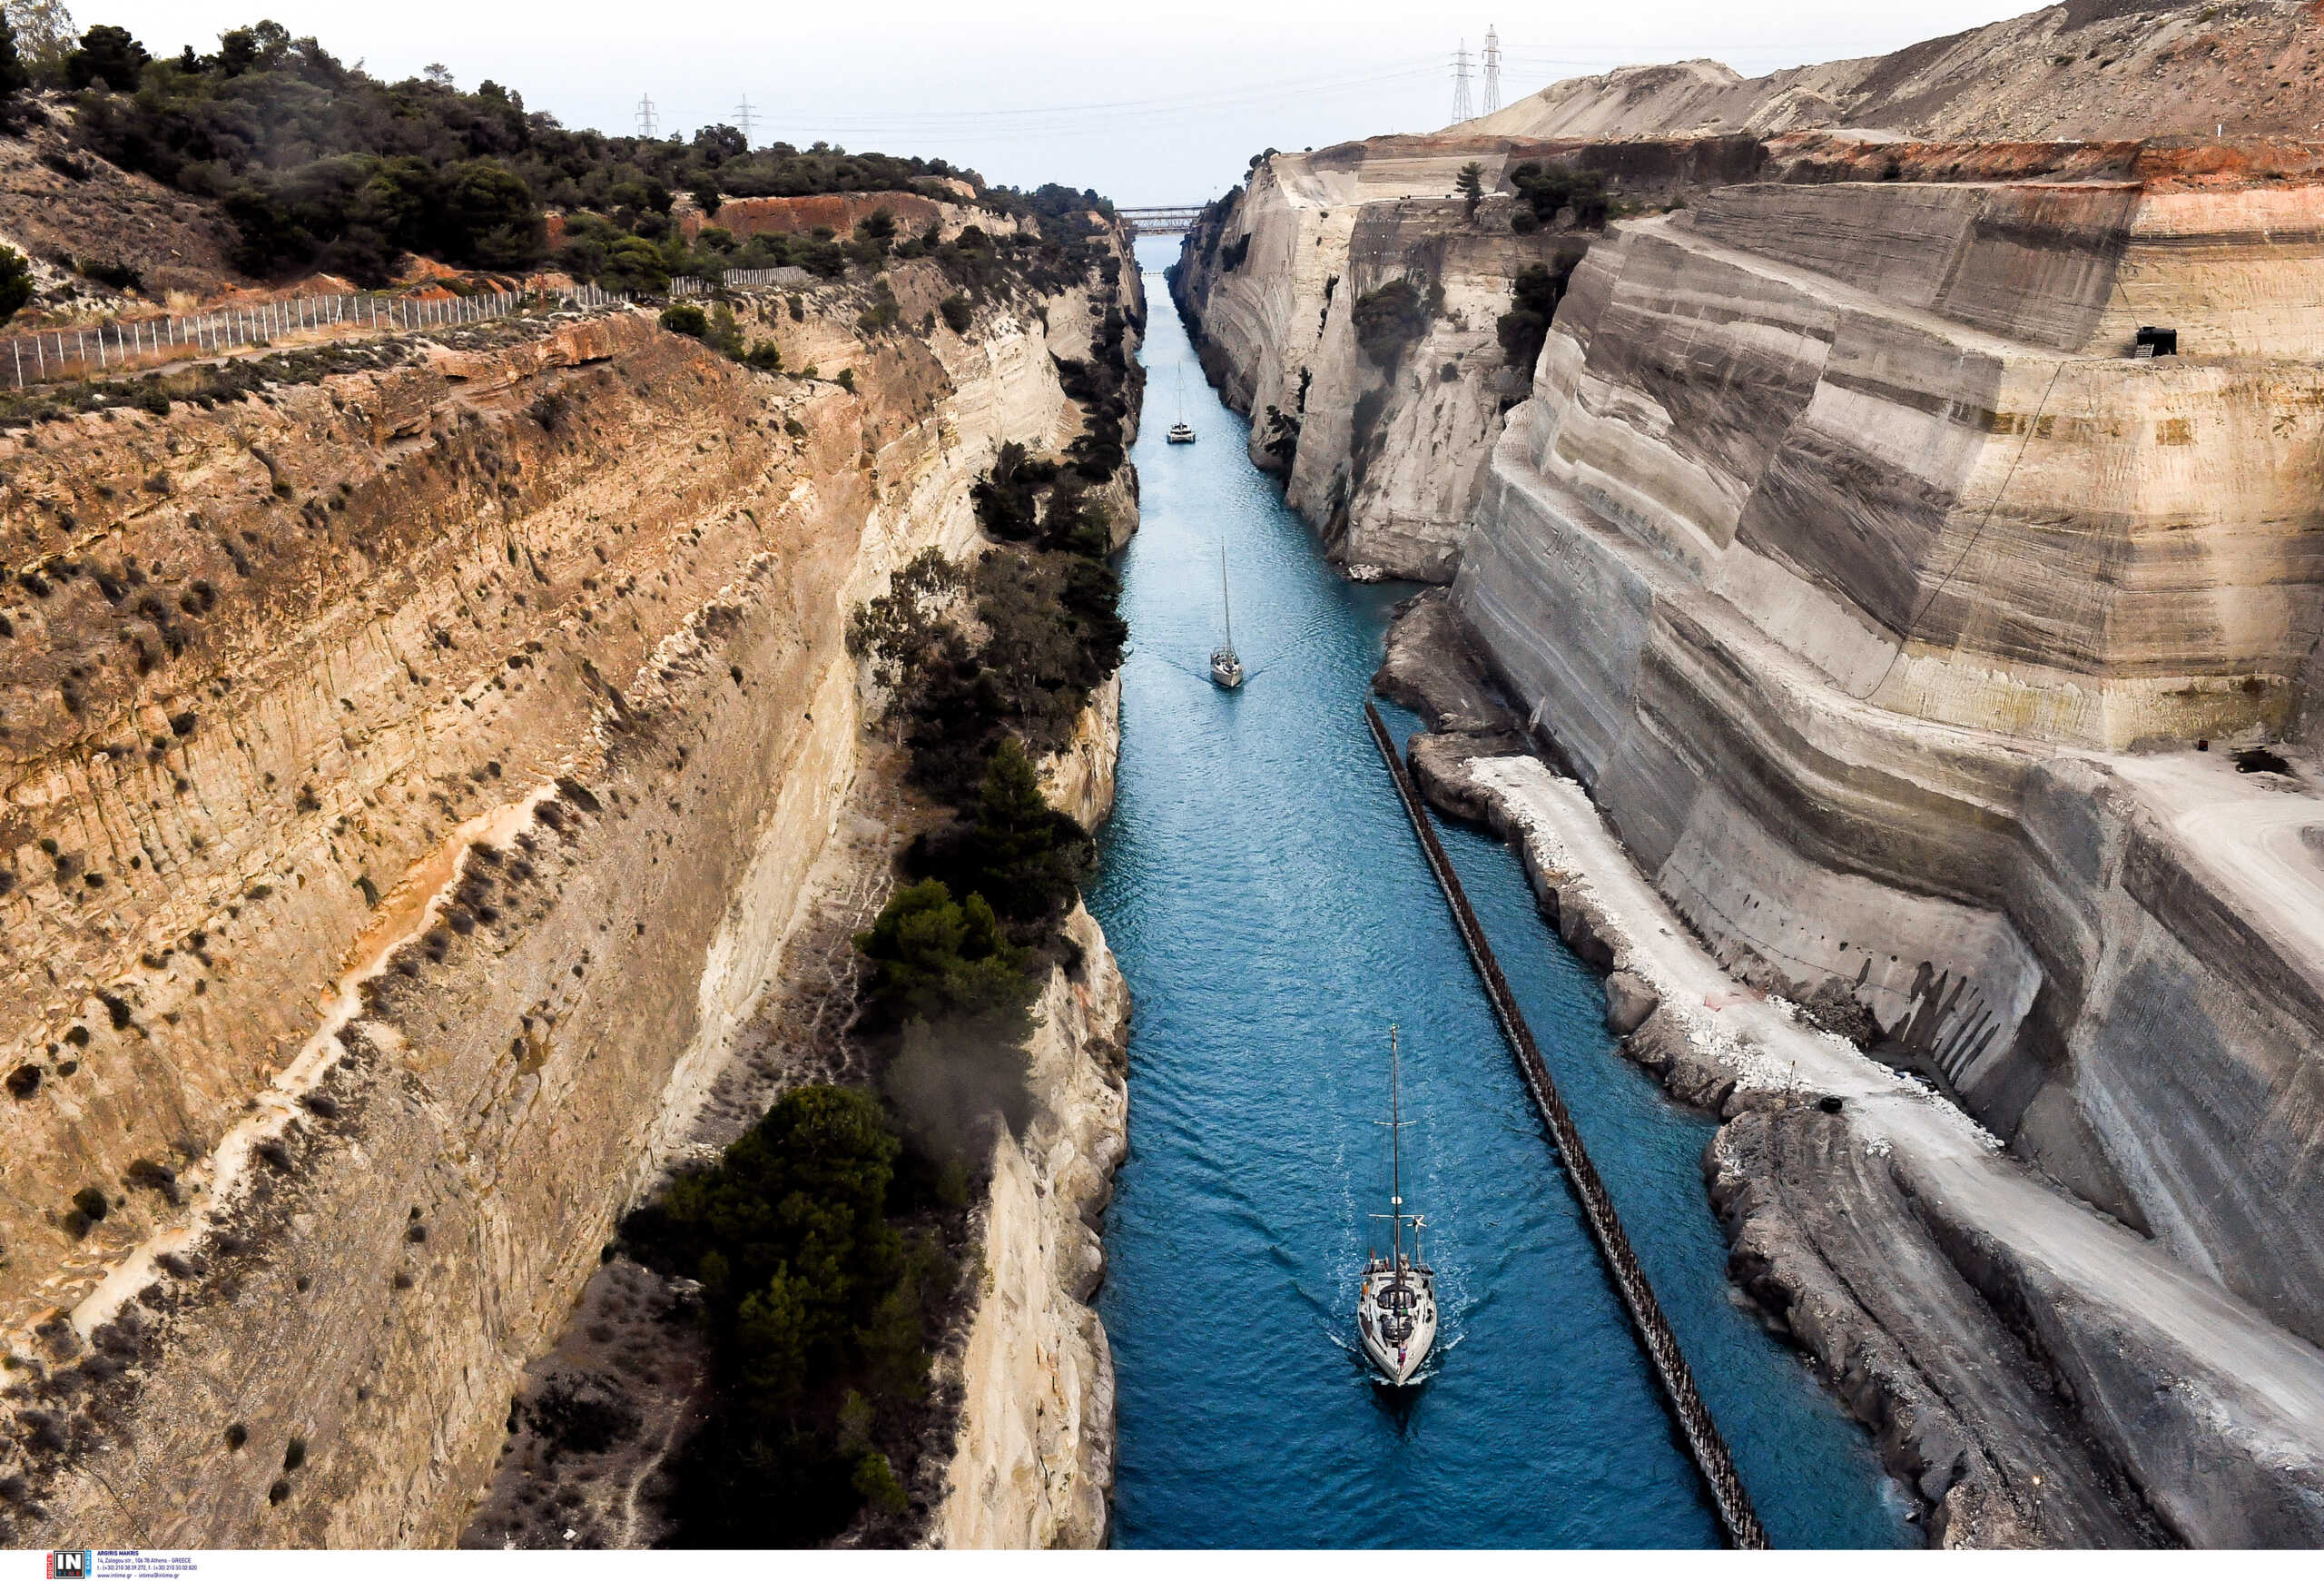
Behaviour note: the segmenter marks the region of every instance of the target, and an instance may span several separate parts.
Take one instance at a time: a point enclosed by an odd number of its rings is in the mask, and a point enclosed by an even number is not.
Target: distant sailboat
[[[1225,618],[1225,642],[1210,655],[1210,675],[1215,684],[1225,689],[1238,688],[1245,679],[1244,670],[1232,641],[1231,602],[1227,588],[1226,552],[1222,543],[1221,559],[1222,604]]]
[[[1185,420],[1183,396],[1183,362],[1177,365],[1177,420],[1167,431],[1166,438],[1169,444],[1184,444],[1196,442],[1196,436],[1195,430]]]
[[[1401,1142],[1400,1069],[1397,1029],[1392,1024],[1392,1119],[1386,1122],[1392,1133],[1392,1189],[1389,1215],[1372,1215],[1392,1220],[1392,1246],[1388,1257],[1369,1256],[1364,1273],[1359,1299],[1358,1327],[1364,1351],[1391,1384],[1400,1388],[1413,1382],[1432,1349],[1437,1330],[1437,1311],[1433,1272],[1422,1259],[1419,1237],[1424,1220],[1404,1212],[1401,1186]],[[1413,1229],[1413,1246],[1407,1256],[1401,1235],[1408,1219]]]

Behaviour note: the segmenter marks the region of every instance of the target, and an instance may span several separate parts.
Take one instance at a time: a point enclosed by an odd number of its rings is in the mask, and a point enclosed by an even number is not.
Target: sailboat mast
[[[1401,1235],[1402,1220],[1401,1170],[1400,1061],[1397,1026],[1392,1023],[1391,1033],[1392,1051],[1392,1270],[1402,1272]]]
[[[1228,590],[1226,551],[1222,542],[1221,552],[1222,600],[1226,625],[1226,645],[1230,653],[1233,648],[1231,623],[1231,598]]]

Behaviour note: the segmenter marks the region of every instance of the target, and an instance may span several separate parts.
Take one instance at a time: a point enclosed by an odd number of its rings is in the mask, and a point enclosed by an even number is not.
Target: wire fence
[[[1593,1240],[1657,1378],[1687,1451],[1703,1479],[1728,1544],[1738,1548],[1766,1548],[1770,1543],[1656,1296],[1504,976],[1381,716],[1369,700],[1364,705],[1367,724],[1482,984],[1490,1003],[1546,1125]]]
[[[15,389],[99,374],[157,367],[192,356],[208,356],[275,342],[299,334],[346,329],[397,331],[478,322],[512,315],[539,292],[502,292],[471,297],[393,298],[369,294],[306,296],[191,315],[125,320],[9,338],[0,344],[0,375],[12,379]],[[584,285],[550,293],[582,308],[627,304],[630,296]]]
[[[674,300],[703,295],[720,285],[731,287],[766,287],[785,288],[810,285],[815,277],[808,271],[799,266],[780,266],[772,268],[728,270],[716,282],[689,275],[675,276],[671,280],[667,294]]]

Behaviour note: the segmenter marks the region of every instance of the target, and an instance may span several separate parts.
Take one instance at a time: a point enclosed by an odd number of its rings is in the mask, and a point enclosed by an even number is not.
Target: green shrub
[[[1497,321],[1497,335],[1509,366],[1530,372],[1539,359],[1553,313],[1577,260],[1561,258],[1555,267],[1535,264],[1521,272],[1512,282],[1512,308]]]
[[[23,308],[31,299],[34,287],[34,276],[24,255],[14,248],[0,244],[0,322],[5,322]]]
[[[659,321],[664,329],[697,339],[703,339],[708,330],[708,321],[701,307],[690,302],[673,303],[662,311]]]
[[[1424,332],[1430,316],[1419,288],[1408,277],[1400,277],[1357,299],[1352,316],[1358,348],[1376,365],[1393,373],[1406,349]]]
[[[992,538],[1019,542],[1032,539],[1039,530],[1042,493],[1055,481],[1059,469],[1055,463],[1032,459],[1024,446],[1013,440],[1003,443],[985,477],[970,486],[970,499],[980,527]]]
[[[1045,934],[1069,906],[1096,859],[1095,843],[1074,818],[1050,806],[1040,790],[1032,764],[1015,737],[1006,737],[994,751],[975,805],[951,825],[919,837],[907,857],[907,866],[950,894],[967,894],[970,904],[988,901],[993,913],[1035,935]]]
[[[973,321],[973,308],[968,298],[957,291],[945,297],[939,304],[939,311],[945,324],[956,334],[966,334]]]
[[[625,1240],[655,1267],[700,1280],[703,1319],[713,1339],[719,1391],[712,1418],[679,1455],[669,1486],[683,1546],[803,1546],[842,1530],[866,1503],[891,1511],[898,1486],[880,1440],[908,1446],[925,1388],[933,1323],[959,1283],[959,1270],[931,1230],[901,1231],[891,1217],[931,1207],[939,1169],[904,1148],[876,1096],[860,1090],[813,1084],[789,1092],[707,1172],[684,1177],[625,1226]]]
[[[888,280],[883,276],[874,282],[873,302],[858,317],[857,328],[865,334],[876,334],[893,328],[899,321],[899,307]]]
[[[1525,206],[1521,212],[1531,214],[1537,226],[1551,223],[1561,210],[1570,205],[1574,209],[1576,229],[1600,229],[1607,222],[1609,203],[1602,176],[1595,173],[1576,173],[1561,164],[1527,161],[1511,169],[1507,178]]]
[[[885,905],[871,929],[856,937],[857,947],[873,965],[872,1005],[888,1026],[900,1026],[908,1022],[987,1021],[1019,1027],[1029,995],[1027,954],[1007,937],[992,907],[981,894],[971,893],[960,902],[942,881],[929,878],[899,891]]]
[[[742,361],[745,358],[744,344],[732,306],[721,301],[712,310],[706,331],[702,338],[713,349],[732,360]]]

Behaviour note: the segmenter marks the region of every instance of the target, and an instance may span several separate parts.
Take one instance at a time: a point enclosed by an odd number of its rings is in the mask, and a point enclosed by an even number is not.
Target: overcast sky
[[[1497,24],[1503,51],[1503,103],[1563,78],[1635,63],[1710,55],[1748,74],[1811,61],[1879,53],[2034,8],[2005,0],[1632,0],[1621,5],[1498,8],[1497,0],[1460,0],[1452,8],[1366,0],[1190,0],[1131,7],[999,0],[796,5],[772,0],[695,0],[667,6],[593,0],[521,5],[499,0],[417,0],[357,8],[339,0],[91,0],[73,7],[77,23],[124,25],[156,54],[213,48],[219,31],[269,15],[382,77],[403,77],[440,61],[464,88],[491,77],[570,124],[633,132],[639,96],[651,94],[665,134],[734,118],[745,94],[755,114],[753,138],[944,156],[1003,183],[1088,185],[1128,205],[1204,200],[1226,189],[1262,147],[1312,147],[1372,133],[1431,130],[1451,118],[1452,50]]]

